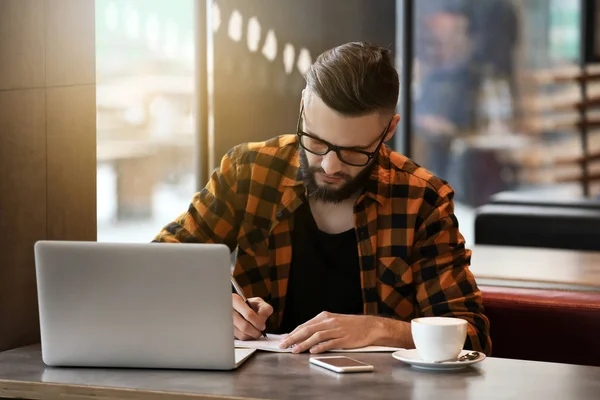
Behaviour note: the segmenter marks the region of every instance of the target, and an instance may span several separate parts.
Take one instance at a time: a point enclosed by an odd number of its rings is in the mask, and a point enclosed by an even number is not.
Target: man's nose
[[[342,167],[342,163],[337,155],[334,151],[330,151],[330,152],[323,156],[321,164],[322,169],[324,170],[325,174],[332,176],[341,171]]]

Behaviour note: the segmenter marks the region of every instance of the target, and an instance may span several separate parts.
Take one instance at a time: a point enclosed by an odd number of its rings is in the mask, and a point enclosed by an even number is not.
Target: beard
[[[345,182],[340,187],[334,188],[327,185],[322,186],[317,184],[315,176],[317,172],[325,173],[321,167],[309,165],[305,150],[299,145],[299,150],[300,168],[303,182],[307,188],[308,196],[324,202],[337,204],[351,197],[364,188],[369,179],[375,165],[374,160],[365,167],[354,177],[344,173],[337,173],[332,176],[340,178]]]

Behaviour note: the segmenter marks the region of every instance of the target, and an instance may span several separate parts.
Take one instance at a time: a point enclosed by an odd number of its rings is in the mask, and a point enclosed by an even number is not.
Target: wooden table
[[[488,358],[475,366],[460,371],[436,372],[416,370],[392,358],[389,353],[351,354],[355,358],[375,366],[373,373],[337,374],[310,364],[308,354],[297,355],[270,353],[256,353],[237,370],[224,372],[216,371],[49,368],[42,363],[38,345],[0,353],[0,397],[34,399],[81,399],[238,399],[242,398],[267,399],[279,398],[324,399],[348,398],[353,399],[381,398],[386,399],[488,399],[567,399],[578,400],[597,399],[600,392],[600,367],[592,367],[503,359]]]
[[[471,246],[472,252],[471,269],[479,285],[507,286],[577,290],[600,291],[600,252],[565,250],[502,246],[482,245]]]

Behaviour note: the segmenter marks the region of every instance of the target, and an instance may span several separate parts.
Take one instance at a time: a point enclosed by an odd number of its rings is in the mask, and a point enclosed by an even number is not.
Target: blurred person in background
[[[519,32],[518,20],[515,8],[510,0],[420,0],[415,3],[415,74],[416,90],[414,106],[415,146],[415,159],[441,177],[447,179],[453,141],[456,136],[476,133],[480,126],[481,89],[486,79],[505,79],[508,83],[512,98],[516,96],[514,61]]]

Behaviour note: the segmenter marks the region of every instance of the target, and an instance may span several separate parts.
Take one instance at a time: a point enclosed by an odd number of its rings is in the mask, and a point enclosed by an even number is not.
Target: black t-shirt
[[[313,318],[323,311],[345,314],[363,314],[363,306],[360,270],[356,235],[354,229],[337,234],[329,234],[319,230],[313,217],[308,201],[296,210],[293,216],[294,224],[292,235],[292,259],[284,313],[279,333],[289,333],[299,325]]]

